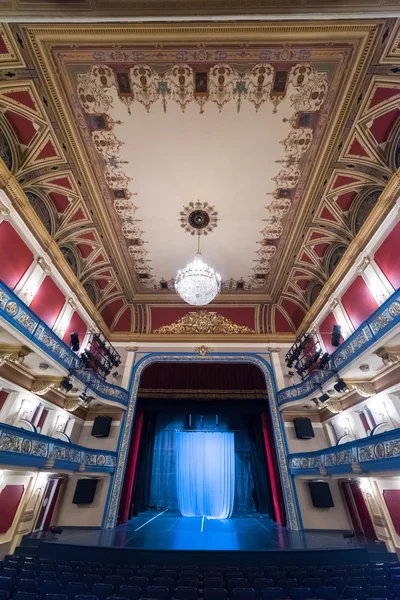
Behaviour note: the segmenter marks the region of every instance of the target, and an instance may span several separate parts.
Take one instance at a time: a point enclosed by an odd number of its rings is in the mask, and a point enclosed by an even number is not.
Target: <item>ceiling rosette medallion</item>
[[[232,291],[240,289],[255,290],[264,288],[271,267],[270,262],[276,252],[276,245],[283,232],[282,220],[291,208],[292,192],[299,182],[301,172],[300,163],[313,141],[314,121],[313,114],[321,108],[328,94],[328,77],[326,72],[319,71],[310,63],[299,63],[280,73],[270,63],[260,62],[244,72],[229,63],[221,62],[202,69],[183,62],[180,64],[173,64],[163,72],[143,63],[129,65],[122,74],[105,64],[94,64],[88,72],[77,74],[77,94],[84,112],[96,121],[96,129],[91,133],[94,146],[104,162],[105,181],[114,196],[114,207],[121,220],[121,232],[126,239],[129,253],[133,259],[135,272],[141,285],[148,289],[174,289],[170,274],[166,279],[154,276],[150,249],[145,249],[147,220],[138,218],[142,201],[132,202],[133,191],[129,188],[138,177],[128,177],[125,166],[129,162],[120,158],[123,141],[118,139],[115,126],[121,124],[121,120],[113,120],[110,114],[115,108],[116,98],[120,99],[131,114],[134,104],[142,105],[148,113],[160,103],[164,113],[172,103],[186,113],[190,104],[197,103],[201,114],[212,104],[222,113],[229,103],[235,103],[237,113],[244,109],[244,103],[253,105],[256,112],[264,105],[270,103],[274,114],[282,102],[290,105],[291,117],[282,120],[290,130],[281,141],[285,156],[279,160],[279,172],[272,179],[276,188],[267,194],[272,198],[265,208],[265,217],[262,221],[256,259],[248,267],[247,277],[232,277],[222,282],[222,289]],[[184,207],[180,215],[181,226],[191,234],[209,234],[217,225],[217,213],[212,205],[198,203]]]
[[[170,325],[160,327],[152,332],[158,334],[254,334],[255,330],[246,326],[241,326],[236,324],[232,321],[215,312],[205,311],[198,311],[196,312],[191,312],[176,321]]]
[[[211,232],[217,227],[218,219],[218,213],[215,209],[215,207],[210,205],[206,202],[196,201],[198,202],[191,202],[186,206],[184,206],[182,212],[181,210],[179,220],[183,229],[192,235],[206,235]]]

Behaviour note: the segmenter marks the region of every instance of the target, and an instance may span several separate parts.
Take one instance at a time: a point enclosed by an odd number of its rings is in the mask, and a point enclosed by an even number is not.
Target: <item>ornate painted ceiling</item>
[[[192,259],[200,232],[204,258],[223,275],[223,292],[210,309],[257,333],[293,332],[332,292],[346,268],[390,209],[395,195],[392,178],[399,166],[400,35],[397,19],[377,19],[333,22],[202,25],[65,25],[3,24],[0,34],[0,96],[1,154],[5,168],[14,176],[11,194],[20,213],[89,308],[94,305],[111,332],[149,333],[184,317],[191,309],[179,301],[173,289],[173,275]],[[368,225],[368,216],[380,200],[373,222]]]

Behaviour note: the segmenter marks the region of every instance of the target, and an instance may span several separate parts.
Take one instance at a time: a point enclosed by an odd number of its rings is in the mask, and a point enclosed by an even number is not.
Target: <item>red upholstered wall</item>
[[[71,319],[68,325],[65,333],[63,337],[63,341],[65,341],[68,345],[70,342],[70,333],[74,332],[78,333],[80,342],[82,343],[83,338],[86,333],[87,329],[87,325],[76,311],[72,315]]]
[[[337,349],[331,345],[331,339],[333,327],[337,322],[333,313],[331,311],[325,319],[319,326],[319,331],[321,332],[321,336],[325,345],[327,352],[331,354]]]
[[[24,485],[6,485],[0,493],[0,512],[1,516],[0,523],[0,534],[6,533],[12,525],[16,513],[24,492]]]
[[[344,308],[352,323],[355,328],[359,327],[378,307],[378,304],[372,295],[368,287],[361,276],[358,276],[343,295],[341,300]]]
[[[383,490],[383,496],[391,518],[395,529],[398,535],[400,535],[400,490]]]
[[[11,225],[4,220],[0,225],[0,279],[13,290],[35,258],[33,254]]]
[[[400,237],[400,221],[384,241],[375,253],[374,259],[392,285],[396,289],[400,287],[400,245],[399,241]]]
[[[184,308],[178,307],[161,307],[153,306],[151,309],[151,326],[153,331],[159,327],[165,325],[169,325],[190,312],[197,312],[198,310],[216,312],[224,317],[229,319],[238,325],[242,325],[255,329],[255,309],[252,307],[235,307],[231,308],[217,307],[210,307],[198,309],[191,307]]]
[[[5,391],[6,390],[1,390],[0,393],[0,410],[1,410],[5,403],[9,395],[9,392]]]
[[[31,310],[50,327],[52,327],[65,303],[65,298],[62,292],[58,288],[55,282],[48,276],[46,276],[39,288],[30,305]]]

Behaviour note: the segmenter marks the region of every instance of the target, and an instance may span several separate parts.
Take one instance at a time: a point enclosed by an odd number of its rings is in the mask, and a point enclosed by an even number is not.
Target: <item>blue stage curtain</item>
[[[197,432],[176,432],[177,484],[178,503],[181,514],[188,517],[203,516],[209,519],[225,519],[230,517],[233,510],[235,486],[235,465],[234,434],[230,432],[213,433]]]

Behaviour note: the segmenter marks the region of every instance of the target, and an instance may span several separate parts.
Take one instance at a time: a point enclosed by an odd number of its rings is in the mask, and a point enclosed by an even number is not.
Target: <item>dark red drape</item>
[[[275,512],[276,522],[281,525],[286,525],[286,517],[283,493],[281,484],[279,468],[275,450],[275,444],[270,415],[268,411],[261,414],[264,440],[270,477],[271,487]]]
[[[119,508],[118,517],[118,523],[121,524],[127,522],[129,515],[137,463],[143,422],[143,412],[141,408],[137,406],[132,432],[128,456],[125,473]]]
[[[377,538],[373,524],[360,486],[357,481],[352,481],[350,485],[353,495],[354,500],[356,507],[361,523],[365,537],[372,540],[377,540]]]
[[[350,516],[354,531],[356,535],[363,535],[363,531],[360,519],[358,513],[350,483],[349,481],[341,482],[341,486],[348,511]]]

